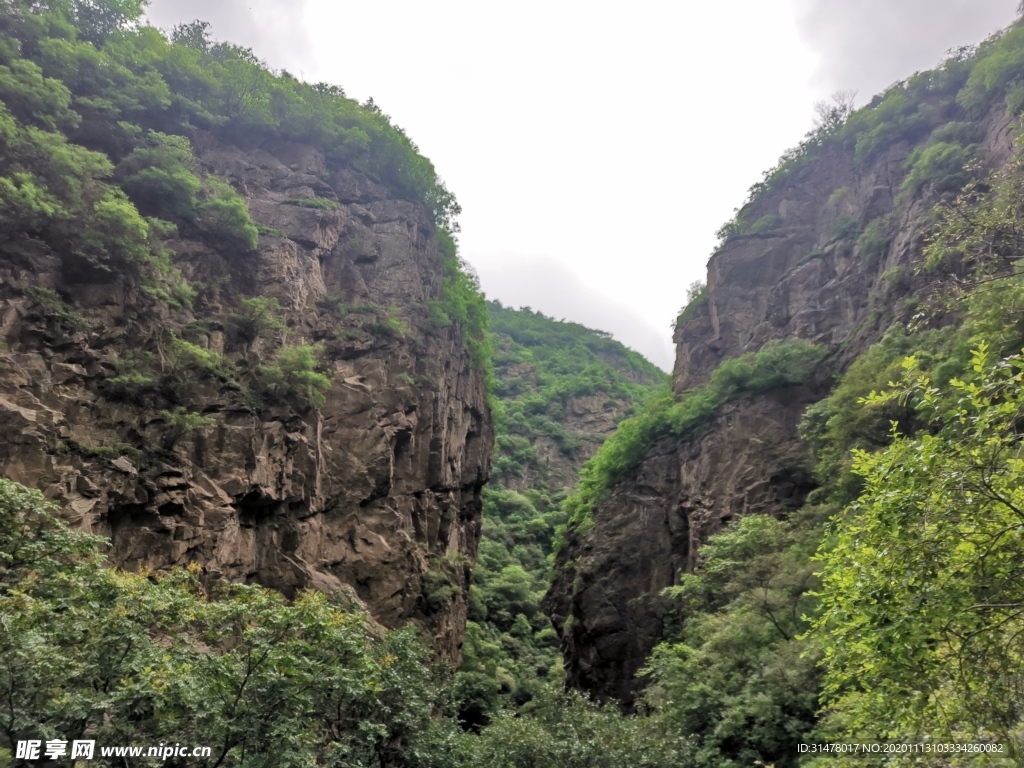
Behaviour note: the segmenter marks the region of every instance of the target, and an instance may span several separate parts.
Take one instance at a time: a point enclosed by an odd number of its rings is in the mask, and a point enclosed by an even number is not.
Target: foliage
[[[256,250],[258,243],[258,230],[251,218],[245,201],[229,184],[214,177],[208,177],[203,183],[200,202],[196,209],[197,222],[201,229],[211,235],[225,241],[228,245],[248,251]]]
[[[698,281],[691,284],[687,290],[687,303],[679,313],[676,320],[675,326],[680,327],[686,323],[696,312],[699,307],[706,303],[708,296],[706,284]]]
[[[244,343],[250,345],[260,338],[266,338],[272,334],[285,332],[286,327],[282,319],[283,311],[276,297],[255,296],[253,297],[239,297],[239,311],[231,314],[230,319]]]
[[[137,400],[140,396],[156,388],[157,382],[153,376],[137,372],[130,372],[111,377],[104,381],[104,394],[111,399],[129,401]]]
[[[187,138],[149,131],[145,145],[136,148],[117,165],[115,175],[121,186],[141,209],[155,216],[173,217],[188,220],[194,219],[198,205],[198,196],[203,184],[195,174],[195,163],[190,142]]]
[[[816,719],[820,672],[798,635],[806,629],[817,604],[811,592],[817,585],[811,557],[820,538],[822,510],[809,507],[784,522],[764,515],[753,515],[736,520],[701,547],[696,571],[681,576],[678,586],[666,590],[679,611],[674,630],[650,657],[645,671],[651,682],[643,698],[659,714],[664,731],[687,734],[694,744],[694,765],[718,768],[754,764],[755,759],[774,762],[780,768],[797,764],[797,743],[809,741]]]
[[[82,318],[71,310],[59,294],[52,289],[40,286],[30,288],[30,293],[37,305],[40,313],[46,318],[57,322],[73,331],[86,329],[88,325]]]
[[[569,526],[583,530],[591,524],[595,510],[614,482],[637,465],[655,440],[667,436],[687,439],[709,422],[718,407],[729,400],[803,382],[809,378],[824,356],[824,349],[801,341],[790,341],[781,343],[769,342],[760,351],[726,361],[715,370],[707,384],[684,393],[677,401],[667,389],[647,403],[641,412],[620,424],[618,429],[582,469],[578,487],[565,504],[570,516]]]
[[[860,231],[860,222],[856,217],[844,214],[837,217],[833,224],[833,228],[831,242],[838,242],[851,239],[857,237]]]
[[[183,437],[188,434],[209,430],[218,424],[215,417],[203,415],[185,407],[178,407],[171,411],[162,411],[160,415],[164,422],[165,431],[164,444],[164,449],[171,449]]]
[[[858,238],[856,243],[859,256],[863,265],[870,268],[875,265],[878,261],[888,250],[891,240],[891,220],[885,216],[881,216],[870,221]]]
[[[255,224],[258,234],[281,238],[286,237],[286,235],[282,230],[256,222]]]
[[[1021,213],[1024,208],[1024,155],[1020,150],[1023,141],[1019,138],[1015,142],[1015,152],[1005,166],[987,178],[971,180],[954,200],[940,202],[935,209],[935,228],[924,252],[924,267],[932,270],[954,264],[961,264],[973,269],[977,279],[983,281],[1007,272],[1017,261],[1024,245],[1024,231],[1020,225]]]
[[[193,761],[197,767],[256,765],[299,766],[314,764],[385,766],[404,755],[414,765],[428,762],[428,734],[454,735],[448,725],[433,718],[433,708],[443,700],[423,649],[409,630],[384,634],[369,631],[364,619],[320,593],[301,593],[290,605],[277,593],[255,586],[222,586],[209,595],[200,587],[198,565],[157,575],[131,574],[107,568],[101,553],[103,539],[67,529],[39,493],[0,479],[0,616],[0,683],[6,693],[0,744],[9,749],[19,740],[35,738],[94,739],[101,745],[153,742],[212,745],[213,756]]]
[[[539,605],[549,583],[549,565],[555,530],[567,521],[562,505],[570,478],[551,471],[550,463],[540,460],[537,449],[550,443],[572,467],[596,450],[605,435],[567,429],[573,417],[571,402],[577,397],[598,396],[618,419],[665,378],[664,374],[636,353],[603,334],[573,323],[557,321],[528,309],[514,310],[493,302],[487,305],[494,342],[495,381],[492,390],[505,416],[496,425],[496,447],[491,483],[484,489],[482,535],[470,596],[469,617],[462,666],[455,680],[459,719],[477,730],[507,707],[521,706],[541,696],[561,675],[557,635]]]
[[[755,235],[768,233],[776,230],[782,225],[782,219],[778,215],[772,214],[768,214],[755,221],[747,230],[746,234]]]
[[[397,196],[427,205],[437,225],[457,232],[458,204],[408,137],[372,102],[361,106],[332,85],[303,83],[287,73],[273,74],[249,49],[211,41],[203,21],[178,27],[171,41],[141,21],[144,0],[5,0],[0,9],[0,232],[6,237],[42,239],[67,261],[80,260],[96,268],[131,274],[151,298],[172,308],[188,308],[195,295],[162,243],[174,230],[163,219],[207,233],[230,249],[250,251],[258,247],[258,231],[242,198],[226,181],[200,175],[189,140],[202,129],[227,142],[281,139],[309,143],[325,152],[328,173],[351,166],[381,182]],[[316,198],[300,204],[334,207],[337,203]]]
[[[318,372],[317,356],[321,348],[305,343],[280,349],[273,364],[260,366],[259,375],[264,387],[273,396],[281,400],[307,407],[318,408],[324,404],[326,392],[330,387],[330,379],[326,374]]]
[[[485,765],[497,768],[527,768],[531,766],[567,766],[593,768],[661,768],[665,766],[691,767],[689,743],[685,735],[660,730],[657,720],[643,717],[622,717],[612,705],[598,706],[575,692],[560,694],[547,691],[520,713],[502,713],[477,737],[463,737],[445,767],[468,768]]]
[[[477,277],[470,267],[458,256],[456,240],[450,230],[442,228],[437,231],[438,250],[442,265],[442,289],[440,303],[432,308],[435,320],[442,326],[453,324],[462,330],[464,343],[469,351],[471,364],[475,369],[483,371],[489,383],[493,377],[491,366],[491,345],[488,333],[489,321],[486,303]]]
[[[972,145],[965,147],[958,144],[943,142],[929,143],[914,150],[908,158],[906,164],[909,172],[903,183],[901,190],[917,195],[926,184],[930,184],[936,192],[958,191],[970,178],[969,166],[980,155],[980,145]]]
[[[964,87],[956,98],[971,114],[981,115],[1004,93],[1024,77],[1024,28],[1015,26],[987,41],[979,50],[977,60]]]
[[[187,380],[198,374],[202,376],[231,381],[237,378],[237,374],[223,356],[214,350],[204,348],[183,339],[171,332],[169,346],[164,367],[165,373],[176,380]]]
[[[967,373],[938,388],[913,357],[905,360],[901,391],[869,396],[868,404],[898,399],[911,402],[929,429],[911,438],[893,426],[892,444],[880,452],[855,451],[853,469],[865,482],[864,493],[832,522],[835,545],[821,551],[823,615],[814,623],[814,637],[823,650],[827,673],[825,689],[835,731],[901,739],[920,739],[938,728],[972,742],[990,737],[1011,745],[1011,757],[1020,753],[1021,684],[1024,679],[1024,649],[1020,645],[1020,557],[1024,527],[1019,500],[1024,491],[1018,427],[1023,410],[1024,356],[993,359],[984,343],[974,351]]]
[[[399,338],[404,338],[412,334],[412,328],[407,320],[402,316],[400,308],[395,304],[391,304],[381,318],[364,321],[363,328],[374,333]]]

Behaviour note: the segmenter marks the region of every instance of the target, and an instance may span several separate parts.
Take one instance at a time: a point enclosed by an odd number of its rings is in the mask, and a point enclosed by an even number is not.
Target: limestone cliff
[[[192,139],[200,170],[229,180],[264,231],[257,251],[244,252],[184,227],[170,243],[174,263],[199,291],[191,310],[171,310],[155,302],[127,274],[77,267],[36,239],[15,237],[0,243],[0,466],[5,477],[44,490],[77,526],[111,538],[111,563],[131,569],[160,569],[194,562],[207,578],[259,583],[290,593],[303,588],[349,592],[385,627],[414,622],[433,636],[439,653],[458,661],[466,617],[468,584],[480,532],[481,489],[488,477],[493,441],[483,373],[473,366],[460,330],[431,316],[430,305],[441,298],[443,274],[432,216],[423,205],[406,201],[355,170],[330,168],[319,150],[282,140],[242,149],[200,132]],[[273,401],[255,404],[248,384],[281,344],[321,344],[319,364],[331,382],[322,408]],[[275,297],[283,309],[283,329],[272,339],[253,338],[238,327],[242,298]],[[167,385],[173,363],[169,346],[176,337],[209,351],[238,374],[226,376],[178,362],[178,385]],[[179,434],[167,422],[169,412],[182,407],[207,417],[210,427]],[[146,385],[127,392],[110,385],[130,361]],[[427,583],[450,582],[445,601],[426,600]]]
[[[674,332],[677,351],[672,387],[677,400],[707,381],[721,362],[758,349],[772,339],[802,339],[822,345],[831,353],[824,367],[805,384],[737,399],[720,407],[699,435],[684,440],[668,437],[658,439],[640,463],[618,480],[594,511],[591,530],[568,530],[567,546],[558,554],[555,580],[544,607],[560,631],[568,684],[630,705],[641,683],[635,677],[664,630],[659,593],[693,569],[700,544],[732,517],[756,512],[780,515],[800,504],[814,487],[811,460],[796,431],[805,407],[828,394],[829,375],[841,370],[895,321],[909,322],[922,303],[931,300],[930,276],[914,276],[929,212],[943,190],[939,181],[918,186],[905,184],[910,153],[948,120],[962,119],[954,103],[945,101],[941,110],[928,103],[920,111],[930,123],[907,138],[892,143],[868,162],[858,161],[852,146],[827,142],[742,210],[732,231],[709,262],[706,292],[686,313]],[[1012,122],[1001,102],[979,121],[954,124],[977,138],[973,149],[985,167],[999,167],[1012,152]]]

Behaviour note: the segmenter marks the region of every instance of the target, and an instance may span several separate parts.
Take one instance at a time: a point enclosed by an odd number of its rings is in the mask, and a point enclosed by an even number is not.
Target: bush
[[[71,310],[57,292],[51,289],[37,286],[30,289],[30,293],[35,301],[41,315],[60,324],[73,331],[85,330],[89,325],[78,315]]]
[[[691,284],[687,290],[687,303],[680,312],[676,320],[675,326],[679,327],[686,323],[708,299],[707,288],[705,283],[698,281]]]
[[[167,215],[191,221],[195,216],[202,183],[194,174],[194,161],[191,145],[187,138],[150,131],[147,136],[147,146],[136,148],[117,165],[116,174],[122,187],[137,204],[152,215],[161,216]]]
[[[171,376],[181,379],[186,379],[197,373],[207,376],[230,381],[237,379],[237,372],[217,351],[206,349],[178,337],[171,331],[171,339],[166,361],[167,365],[166,370]]]
[[[299,345],[282,348],[278,353],[274,364],[261,366],[259,370],[259,374],[267,391],[279,399],[308,407],[318,408],[324,404],[326,391],[330,388],[330,380],[327,375],[318,372],[316,355],[321,351],[319,347],[303,343]]]
[[[56,517],[56,508],[39,493],[0,478],[0,614],[5,618],[0,638],[0,685],[4,691],[4,744],[51,734],[96,740],[100,744],[176,742],[212,745],[214,755],[194,763],[201,768],[217,765],[380,765],[408,757],[408,764],[445,765],[441,745],[457,738],[453,722],[434,719],[445,701],[427,653],[411,629],[389,632],[369,628],[365,617],[322,593],[301,592],[292,601],[259,586],[213,585],[208,593],[201,585],[199,564],[158,574],[132,574],[110,568],[102,554],[109,541],[71,529]]]
[[[286,327],[282,319],[283,311],[278,300],[274,297],[257,296],[253,297],[241,297],[239,301],[239,312],[230,314],[230,320],[235,327],[242,340],[249,346],[259,338],[265,338],[270,334],[283,332]]]
[[[183,437],[188,434],[205,431],[214,427],[217,422],[213,416],[204,416],[184,407],[179,407],[171,411],[163,411],[159,414],[165,423],[165,429],[164,448],[170,450]]]
[[[157,384],[156,379],[152,376],[137,372],[132,372],[109,378],[104,381],[104,386],[107,397],[111,399],[127,401],[135,401],[140,397],[148,392],[155,391]]]
[[[202,197],[204,201],[197,206],[197,221],[201,229],[225,241],[228,245],[250,251],[255,250],[258,246],[258,230],[251,218],[245,201],[228,183],[209,176],[203,183]]]
[[[862,263],[867,267],[871,267],[887,252],[890,242],[889,230],[891,225],[888,217],[879,217],[872,220],[857,239],[857,249]]]
[[[770,214],[762,217],[751,225],[747,233],[752,235],[768,233],[778,229],[782,224],[782,219],[778,215]]]
[[[265,225],[257,222],[255,225],[259,234],[268,236],[282,238],[287,236],[282,230]]]
[[[980,145],[963,146],[944,142],[936,142],[914,150],[907,159],[906,166],[909,172],[901,187],[902,194],[918,195],[927,183],[937,192],[957,191],[971,179],[970,164],[980,155],[981,149]]]
[[[860,223],[858,219],[850,215],[844,215],[838,216],[833,225],[833,230],[832,237],[830,242],[838,242],[855,238],[860,231]]]

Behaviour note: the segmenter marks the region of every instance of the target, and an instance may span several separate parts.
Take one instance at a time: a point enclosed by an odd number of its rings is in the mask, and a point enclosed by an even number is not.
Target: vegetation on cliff
[[[0,235],[10,240],[46,243],[74,269],[96,269],[133,275],[153,300],[173,308],[191,307],[199,287],[189,284],[175,264],[167,243],[177,233],[194,234],[231,252],[254,251],[261,236],[281,236],[280,232],[253,220],[244,200],[229,181],[205,171],[196,160],[192,145],[206,134],[253,148],[268,140],[288,140],[319,148],[327,159],[327,173],[350,167],[380,181],[396,196],[426,205],[437,225],[445,278],[435,315],[441,323],[462,326],[476,367],[486,367],[486,314],[476,280],[466,272],[454,249],[459,205],[409,138],[374,103],[358,104],[333,85],[304,83],[286,72],[272,73],[249,49],[210,40],[205,22],[180,25],[169,38],[140,22],[144,0],[49,0],[45,2],[2,0],[0,8]],[[337,208],[337,200],[312,198],[284,202],[324,209]]]
[[[562,680],[557,635],[539,605],[549,583],[553,537],[566,518],[562,503],[579,466],[594,452],[619,421],[666,379],[664,374],[644,358],[606,335],[574,323],[560,322],[528,309],[514,310],[489,301],[495,378],[492,390],[497,404],[498,420],[492,482],[484,492],[483,533],[473,582],[462,669],[456,679],[462,721],[477,727],[509,705],[523,705],[548,693]],[[499,729],[509,730],[515,721],[506,721]]]
[[[581,471],[579,485],[565,503],[569,517],[568,528],[583,536],[592,524],[594,513],[614,482],[638,465],[654,442],[661,437],[689,438],[710,421],[719,406],[733,399],[805,382],[825,356],[825,350],[800,340],[766,344],[762,349],[725,362],[713,373],[709,382],[677,397],[666,387],[646,404],[642,411],[622,424]],[[565,531],[559,531],[556,549],[563,548]]]

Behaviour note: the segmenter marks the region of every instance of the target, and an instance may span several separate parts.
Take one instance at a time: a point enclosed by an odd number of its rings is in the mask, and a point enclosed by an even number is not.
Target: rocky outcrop
[[[553,438],[544,434],[532,436],[531,443],[537,455],[537,462],[523,468],[522,476],[501,478],[501,485],[520,492],[533,488],[544,486],[554,489],[569,489],[574,485],[583,464],[596,453],[605,439],[616,430],[617,424],[631,412],[632,404],[628,399],[611,397],[604,393],[592,395],[582,395],[566,399],[559,423],[574,448],[567,452],[560,443]]]
[[[796,431],[805,407],[828,394],[827,373],[841,370],[896,320],[909,320],[919,302],[930,299],[927,278],[914,278],[912,266],[922,252],[921,220],[936,200],[927,186],[917,197],[900,197],[910,144],[896,144],[866,168],[856,168],[851,151],[824,151],[742,212],[745,222],[770,222],[756,233],[734,236],[709,260],[706,299],[676,331],[677,356],[672,385],[677,398],[706,381],[723,361],[760,348],[769,340],[798,338],[823,345],[832,353],[819,383],[745,398],[722,406],[707,429],[687,441],[664,439],[656,443],[643,461],[618,481],[594,513],[594,528],[582,535],[570,531],[567,547],[557,556],[555,580],[544,606],[561,634],[568,684],[631,705],[641,683],[634,677],[661,636],[660,592],[693,569],[699,545],[734,516],[752,513],[784,514],[813,488],[810,458]],[[1010,122],[1001,106],[981,124],[986,164],[998,168],[1013,148]],[[876,221],[887,238],[880,248],[857,236]]]
[[[320,151],[283,141],[243,150],[202,135],[193,142],[202,169],[230,180],[265,231],[255,252],[242,252],[186,229],[170,243],[174,262],[199,292],[191,311],[172,311],[152,302],[133,280],[122,274],[70,268],[62,257],[31,241],[0,243],[0,466],[5,477],[43,490],[76,526],[111,538],[111,563],[125,568],[158,570],[189,563],[200,564],[206,579],[258,583],[290,593],[306,588],[346,593],[386,627],[414,622],[433,635],[438,653],[459,662],[469,580],[479,538],[481,490],[489,474],[493,437],[482,372],[473,368],[459,329],[433,321],[428,304],[442,296],[442,268],[430,213],[352,170],[330,171]],[[322,408],[259,398],[259,367],[271,363],[277,348],[302,342],[320,345],[319,365],[332,381]],[[241,299],[255,295],[278,299],[286,329],[262,340],[238,331]],[[221,358],[230,374],[172,360],[172,334]],[[170,411],[181,408],[206,416],[211,426],[183,432],[168,423]],[[152,384],[116,388],[111,382],[130,369]],[[451,585],[441,606],[426,593],[441,578]],[[314,198],[331,202],[315,208],[296,203]]]

